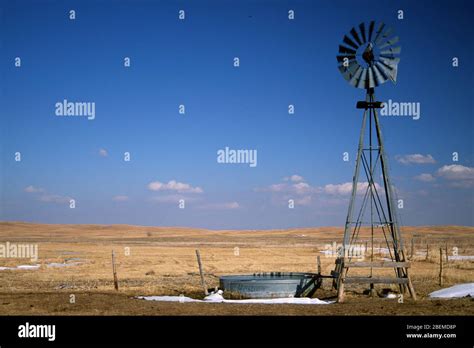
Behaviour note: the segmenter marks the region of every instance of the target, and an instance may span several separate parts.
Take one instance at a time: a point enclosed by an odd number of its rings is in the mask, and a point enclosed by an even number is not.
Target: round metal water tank
[[[272,273],[261,273],[249,275],[228,275],[220,277],[220,288],[225,291],[239,294],[248,298],[271,298],[294,297],[299,297],[304,293],[306,297],[313,292],[315,278],[316,274],[307,273],[270,272]]]

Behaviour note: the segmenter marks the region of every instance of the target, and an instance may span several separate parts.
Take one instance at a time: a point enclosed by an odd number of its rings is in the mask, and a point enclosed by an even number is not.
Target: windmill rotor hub
[[[366,48],[362,54],[362,57],[366,63],[370,66],[373,64],[374,60],[374,54],[371,42]]]

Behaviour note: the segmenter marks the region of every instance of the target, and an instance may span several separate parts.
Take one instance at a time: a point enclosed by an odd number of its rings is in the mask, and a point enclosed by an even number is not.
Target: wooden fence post
[[[115,254],[113,249],[112,252],[112,267],[113,271],[114,285],[115,290],[117,291],[119,290],[118,286],[118,282],[116,269],[115,258]]]
[[[450,262],[449,261],[448,252],[448,244],[447,241],[445,245],[446,263]]]
[[[442,248],[441,246],[439,250],[440,252],[440,262],[439,279],[439,285],[442,286],[443,284],[443,261]]]
[[[321,273],[321,262],[319,254],[317,257],[317,271],[320,276]]]
[[[203,270],[201,260],[200,253],[198,249],[196,249],[196,253],[199,269],[201,281],[201,285],[203,288],[205,296],[209,295],[208,294],[208,290],[205,282]]]
[[[425,260],[428,261],[429,255],[429,245],[427,242],[426,249],[426,256]]]
[[[414,257],[414,239],[412,236],[411,241],[411,246],[410,255],[410,259],[413,259]]]

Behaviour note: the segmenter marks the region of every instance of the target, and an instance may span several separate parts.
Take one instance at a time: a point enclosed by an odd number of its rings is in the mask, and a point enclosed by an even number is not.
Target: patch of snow
[[[212,293],[204,298],[203,300],[198,300],[187,297],[181,296],[140,296],[136,298],[140,299],[165,302],[189,302],[212,303],[225,303],[248,304],[330,304],[335,302],[333,301],[323,301],[316,298],[284,298],[262,299],[252,299],[234,300],[230,300],[224,299],[222,295],[223,291],[219,289],[217,293]]]
[[[224,300],[223,295],[222,297],[223,291],[221,290],[216,291],[218,292],[213,292],[204,298],[204,301],[217,302],[223,302]]]
[[[332,250],[323,250],[319,252],[327,255],[335,255],[338,253]]]
[[[381,254],[390,254],[390,252],[388,248],[374,248],[374,251],[377,252],[377,251]],[[369,249],[370,251],[370,248]]]
[[[0,266],[0,271],[7,270],[37,270],[39,269],[41,265],[40,264],[36,264],[34,265],[19,265],[15,267],[6,267]],[[49,263],[45,265],[49,268],[56,268],[63,267],[76,266],[82,264],[82,262],[78,262],[60,263],[56,263],[52,262],[54,263]]]
[[[14,267],[0,267],[0,271],[3,270],[36,270],[40,268],[40,264],[35,264],[37,265],[21,265]]]
[[[0,270],[11,270],[15,269],[15,267],[0,267]]]
[[[386,298],[393,299],[397,298],[397,295],[393,293],[389,293],[384,296]]]
[[[54,268],[62,267],[66,267],[79,265],[82,263],[78,262],[73,262],[71,263],[49,263],[48,262],[47,267],[56,267]]]
[[[16,267],[17,269],[28,270],[36,270],[40,268],[40,265],[38,264],[34,265],[20,265]]]
[[[458,255],[454,256],[448,256],[448,260],[474,260],[474,256],[470,255]]]
[[[188,297],[182,296],[139,296],[138,299],[142,299],[147,300],[165,302],[204,302],[201,300],[196,300]]]
[[[430,297],[435,298],[460,298],[470,296],[470,297],[474,297],[474,283],[468,283],[464,284],[460,284],[447,288],[435,291],[429,294]]]

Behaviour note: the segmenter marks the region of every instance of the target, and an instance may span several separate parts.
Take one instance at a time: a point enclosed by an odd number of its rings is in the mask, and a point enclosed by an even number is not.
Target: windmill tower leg
[[[361,160],[364,146],[364,138],[367,120],[367,109],[364,112],[360,134],[357,154],[355,172],[353,178],[352,191],[345,225],[342,249],[341,250],[341,254],[336,262],[337,285],[338,295],[338,302],[344,302],[344,278],[348,270],[344,268],[344,263],[350,248],[350,240],[352,232],[352,223],[354,206],[357,192],[357,187],[361,164]],[[365,100],[368,101],[368,95]]]

